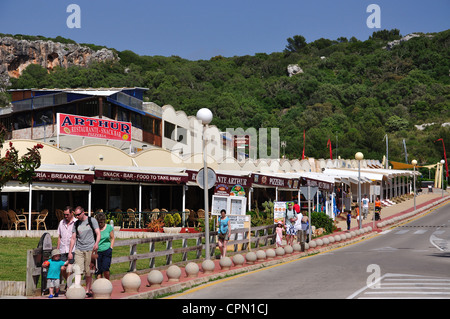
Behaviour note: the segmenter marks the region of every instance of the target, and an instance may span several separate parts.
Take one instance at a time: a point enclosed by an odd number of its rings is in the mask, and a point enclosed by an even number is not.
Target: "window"
[[[161,129],[161,120],[157,119],[154,119],[154,130],[153,134],[159,136],[161,136],[160,127]]]
[[[184,144],[188,144],[187,140],[188,138],[187,129],[179,126],[177,126],[177,137],[176,141]]]
[[[90,117],[94,117],[99,115],[99,110],[98,101],[96,100],[92,100],[90,101],[86,101],[79,104],[78,111],[78,115],[83,116]]]
[[[142,118],[141,114],[135,113],[136,112],[131,112],[131,120],[132,126],[136,127],[137,128],[141,128],[142,130]]]
[[[110,119],[115,119],[116,111],[116,106],[111,104],[112,103],[104,103],[103,106],[103,113],[102,115]]]
[[[174,139],[175,128],[176,128],[175,124],[171,123],[166,121],[164,127],[164,137],[171,139]]]
[[[154,123],[154,119],[150,117],[146,116],[144,116],[142,120],[142,127],[144,131],[149,133],[153,133],[154,129],[153,128]]]
[[[129,122],[128,117],[128,111],[119,107],[118,109],[117,116],[117,121],[122,121]]]
[[[34,120],[33,125],[34,127],[41,126],[46,124],[47,125],[53,124],[53,112],[51,108],[50,109],[35,111],[34,114]]]
[[[31,127],[32,118],[31,116],[31,112],[22,112],[24,113],[15,114],[14,117],[14,128],[15,130],[27,128]]]
[[[70,114],[76,114],[76,111],[75,104],[69,104],[67,105],[63,105],[56,108],[55,112],[59,113]]]

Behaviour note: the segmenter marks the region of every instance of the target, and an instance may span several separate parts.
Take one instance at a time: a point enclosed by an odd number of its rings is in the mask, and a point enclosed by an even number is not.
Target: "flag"
[[[327,143],[327,147],[329,147],[330,154],[330,158],[331,160],[333,159],[332,156],[332,146],[330,138]]]
[[[439,139],[434,142],[441,141],[442,141],[443,149],[444,153],[444,157],[446,166],[446,176],[448,179],[449,175],[448,169],[447,158],[445,149],[445,145],[444,142],[442,138]]]
[[[306,159],[305,158],[305,131],[304,129],[303,140],[304,144],[303,142],[304,146],[303,144],[302,160]]]

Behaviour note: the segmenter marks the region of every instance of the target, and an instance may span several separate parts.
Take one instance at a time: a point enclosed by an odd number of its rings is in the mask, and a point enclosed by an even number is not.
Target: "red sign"
[[[33,178],[34,180],[49,181],[63,181],[78,182],[82,183],[87,182],[92,183],[94,179],[94,175],[92,174],[71,173],[57,172],[46,172],[38,171],[40,172],[36,172],[36,176]]]
[[[57,113],[57,124],[58,134],[78,136],[96,138],[116,140],[131,142],[131,128],[132,126],[130,122],[124,122],[98,118],[86,117],[76,115]]]
[[[237,184],[241,185],[244,187],[251,187],[251,178],[247,176],[237,176],[221,174],[216,174],[217,181],[217,185],[222,184],[229,186],[233,186]],[[196,180],[197,175],[197,171],[189,170],[185,171],[187,172],[189,177],[189,181],[191,181],[195,182]]]
[[[129,172],[113,171],[99,170],[95,170],[95,175],[96,179],[101,179],[121,181],[147,182],[160,183],[170,183],[185,184],[188,180],[188,176],[184,175],[169,175],[157,174],[145,173]]]

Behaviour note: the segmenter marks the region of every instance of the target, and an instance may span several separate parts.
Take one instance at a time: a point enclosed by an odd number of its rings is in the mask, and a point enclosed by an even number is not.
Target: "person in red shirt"
[[[299,214],[300,212],[300,207],[297,200],[294,200],[294,205],[293,207],[296,213]]]

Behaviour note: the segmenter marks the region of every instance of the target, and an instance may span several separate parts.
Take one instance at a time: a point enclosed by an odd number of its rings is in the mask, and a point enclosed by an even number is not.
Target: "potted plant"
[[[160,219],[154,220],[148,223],[146,227],[149,232],[163,232],[164,224],[164,220],[163,222],[162,218],[158,218]]]
[[[176,218],[176,222],[174,217],[172,214],[166,214],[164,218],[164,221],[165,227],[163,228],[165,233],[174,233],[176,234],[180,232],[181,231],[181,227],[173,227],[176,226],[181,220],[180,216],[178,213],[178,218]]]

